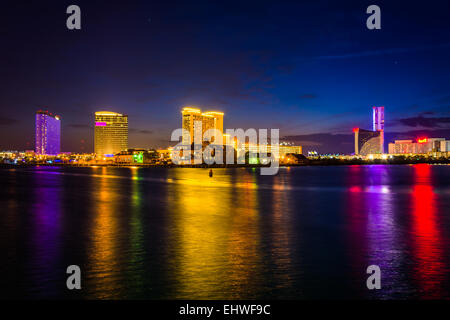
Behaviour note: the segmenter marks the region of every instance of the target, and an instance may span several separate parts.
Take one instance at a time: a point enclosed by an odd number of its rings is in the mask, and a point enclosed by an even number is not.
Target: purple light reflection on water
[[[347,180],[348,190],[348,222],[350,230],[349,235],[349,252],[352,252],[352,269],[354,274],[362,274],[361,281],[369,276],[364,273],[369,265],[376,265],[380,267],[382,275],[382,285],[385,289],[381,291],[369,291],[363,285],[359,288],[362,296],[381,298],[395,297],[398,293],[409,291],[408,283],[405,279],[403,264],[405,260],[405,245],[399,231],[395,215],[396,211],[395,204],[396,196],[389,177],[389,168],[385,166],[354,166],[349,168]]]
[[[58,174],[36,174],[34,177],[34,196],[35,200],[32,209],[32,215],[31,238],[32,248],[30,256],[31,260],[31,277],[33,284],[33,290],[37,290],[37,295],[43,297],[55,297],[58,290],[58,283],[63,280],[65,269],[59,265],[61,256],[62,216],[62,205],[61,192],[62,176]],[[56,278],[60,281],[55,281]]]

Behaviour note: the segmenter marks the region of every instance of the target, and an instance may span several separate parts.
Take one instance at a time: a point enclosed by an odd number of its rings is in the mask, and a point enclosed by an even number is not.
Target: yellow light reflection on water
[[[180,183],[169,184],[167,194],[169,206],[168,211],[175,215],[171,218],[170,242],[173,249],[173,262],[170,268],[176,278],[176,298],[204,299],[224,298],[227,293],[230,297],[239,297],[245,291],[245,287],[258,267],[258,254],[256,250],[259,239],[258,224],[258,212],[256,190],[256,186],[247,173],[239,178],[242,185],[249,188],[237,189],[231,188],[232,182],[232,175],[226,174],[225,169],[215,169],[213,178],[209,177],[208,170],[173,169],[169,171],[169,179],[184,182]]]
[[[86,275],[89,286],[85,286],[95,298],[104,299],[116,298],[117,290],[119,286],[119,279],[116,275],[121,272],[117,250],[118,222],[116,215],[120,212],[118,208],[118,204],[120,200],[120,193],[115,188],[118,182],[116,179],[106,179],[107,167],[101,169],[102,176],[98,179],[93,180],[95,192],[93,202],[95,206],[93,210],[94,217],[90,233],[92,243],[88,254],[89,270]]]
[[[129,246],[127,261],[128,261],[127,276],[128,281],[131,286],[130,291],[131,296],[139,297],[144,289],[142,286],[145,280],[145,276],[149,276],[144,269],[144,260],[145,250],[143,242],[144,240],[144,229],[142,223],[142,185],[140,182],[140,171],[132,167],[131,169],[132,183],[129,224],[130,227]]]
[[[293,232],[293,226],[291,222],[294,205],[292,202],[292,194],[285,192],[284,186],[292,184],[291,180],[292,176],[289,174],[281,174],[274,176],[274,186],[271,201],[272,209],[270,234],[264,235],[270,238],[271,248],[271,256],[273,260],[274,268],[273,274],[280,287],[288,287],[292,285],[290,275],[294,274],[296,270],[292,270],[292,254],[291,250],[293,246],[290,236]],[[301,264],[301,261],[297,261],[297,264]],[[301,208],[296,208],[297,210],[301,210]]]
[[[254,288],[261,277],[262,259],[262,255],[260,251],[261,232],[259,227],[260,223],[260,215],[258,201],[258,188],[255,173],[244,175],[242,178],[245,188],[241,189],[232,190],[232,205],[236,210],[229,209],[231,224],[230,236],[227,248],[227,254],[229,262],[228,279],[229,292],[231,292],[231,298],[240,298],[248,296],[249,292],[255,292]]]

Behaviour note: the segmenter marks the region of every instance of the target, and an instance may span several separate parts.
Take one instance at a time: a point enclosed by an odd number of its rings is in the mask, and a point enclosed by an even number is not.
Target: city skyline
[[[110,156],[129,149],[128,142],[128,115],[123,114],[111,111],[98,111],[94,113],[95,118],[93,126],[95,133],[93,138],[94,150],[84,150],[80,153],[94,153],[103,156]],[[385,140],[384,106],[378,107],[372,106],[372,124],[373,130],[366,130],[359,127],[354,127],[352,137],[354,141],[353,151],[346,154],[362,155],[390,153],[386,147],[386,144],[390,145],[399,142],[416,143],[420,144],[428,140],[435,139],[430,137],[426,134],[416,134],[416,137],[409,137],[398,139]],[[75,151],[61,151],[61,125],[60,116],[47,111],[37,110],[36,117],[34,137],[35,143],[32,149],[37,154],[46,155],[55,155],[61,152],[71,153]],[[198,108],[194,106],[186,106],[181,109],[182,119],[181,128],[190,133],[190,143],[193,143],[194,136],[198,135],[202,137],[208,129],[217,129],[225,135],[225,130],[223,124],[224,113],[220,111],[209,111],[203,112]],[[53,137],[49,148],[47,145],[47,130],[42,130],[50,126],[52,130],[49,135],[53,136],[57,135],[57,142]],[[47,124],[46,118],[51,118],[56,120],[58,125],[56,133],[54,123]],[[198,121],[202,123],[201,132],[197,132],[200,128],[195,129],[194,122]],[[169,141],[167,147],[173,147],[175,141]],[[144,146],[144,149],[158,149],[153,146]],[[280,145],[286,142],[291,143],[285,137]],[[138,147],[134,146],[130,149],[140,149],[142,146]],[[180,139],[186,144],[186,137]],[[54,151],[45,153],[46,149]],[[437,138],[445,141],[446,138]],[[313,154],[318,150],[312,150]],[[28,151],[31,149],[21,150]]]
[[[407,14],[399,3],[379,2],[383,10],[383,28],[374,32],[365,29],[365,6],[344,1],[337,4],[277,4],[273,3],[241,4],[236,12],[230,7],[212,3],[180,4],[175,5],[136,3],[122,5],[112,4],[106,8],[98,4],[80,1],[79,5],[87,16],[83,18],[83,28],[75,33],[59,27],[65,18],[65,5],[35,4],[11,4],[5,24],[8,35],[4,40],[6,49],[0,55],[6,62],[2,86],[5,92],[0,99],[0,149],[33,149],[33,119],[28,115],[45,106],[64,116],[62,151],[86,152],[93,149],[94,131],[90,126],[94,112],[100,109],[115,110],[128,114],[135,122],[129,133],[129,147],[167,147],[171,131],[180,125],[173,115],[184,105],[213,106],[229,115],[227,120],[231,127],[252,128],[279,128],[285,138],[304,146],[304,151],[317,150],[322,153],[351,153],[353,148],[351,127],[371,128],[367,110],[374,105],[384,105],[390,108],[385,141],[431,136],[450,138],[450,117],[448,112],[450,63],[447,58],[450,50],[450,24],[445,14],[445,1],[436,1],[426,7],[410,4]],[[16,22],[10,19],[17,16],[35,21],[38,28],[15,28]],[[47,13],[46,18],[33,16],[43,7]],[[22,135],[7,135],[12,130],[21,131]]]

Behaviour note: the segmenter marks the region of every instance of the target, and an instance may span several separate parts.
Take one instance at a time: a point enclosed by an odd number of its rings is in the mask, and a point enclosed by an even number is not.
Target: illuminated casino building
[[[223,112],[211,111],[207,111],[209,112],[205,112],[202,114],[204,118],[211,118],[212,120],[213,121],[209,121],[209,123],[205,129],[205,131],[212,128],[212,129],[216,129],[223,133],[223,118],[224,114]]]
[[[129,149],[121,152],[114,155],[114,162],[118,164],[140,164],[151,163],[155,161],[158,157],[158,153],[154,150],[140,149],[134,148],[136,149]]]
[[[288,154],[302,154],[302,146],[289,145],[282,143],[281,143],[277,146],[278,150],[278,156],[280,157],[284,156]],[[259,153],[260,151],[264,152],[271,153],[272,148],[273,147],[269,144],[263,146],[258,144],[252,144],[247,142],[243,144],[245,152]]]
[[[373,131],[377,131],[380,132],[380,144],[381,150],[380,148],[380,153],[384,153],[384,106],[378,107],[373,106]]]
[[[40,110],[36,112],[35,145],[35,153],[39,155],[56,155],[60,153],[60,147],[61,143],[60,139],[61,131],[61,124],[60,117],[46,111]]]
[[[384,107],[382,106],[380,107],[373,107],[373,131],[383,131],[384,129]]]
[[[355,141],[355,155],[361,155],[365,156],[371,154],[377,154],[382,153],[381,147],[381,143],[382,139],[381,137],[382,131],[373,131],[357,128],[354,129]]]
[[[389,154],[425,154],[431,152],[449,152],[450,146],[450,141],[447,141],[443,138],[427,138],[420,138],[415,142],[412,140],[395,140],[394,143],[389,143]]]
[[[223,118],[224,114],[223,112],[213,111],[204,112],[202,113],[200,109],[191,107],[186,107],[182,109],[182,128],[186,130],[186,134],[183,136],[182,140],[183,144],[192,144],[195,137],[199,137],[199,140],[202,141],[202,138],[205,132],[210,129],[216,129],[223,133]],[[202,125],[195,125],[195,121]]]
[[[373,131],[356,128],[353,129],[355,141],[355,155],[361,155],[365,156],[371,154],[380,154],[384,153],[384,107],[382,106],[380,107],[373,107]]]
[[[126,115],[108,111],[95,112],[95,127],[94,150],[97,155],[107,156],[111,156],[122,151],[127,150],[128,146],[128,116]]]

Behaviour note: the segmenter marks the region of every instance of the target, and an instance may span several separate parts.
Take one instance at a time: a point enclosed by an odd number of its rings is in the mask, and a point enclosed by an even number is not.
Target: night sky
[[[129,114],[129,147],[168,147],[171,131],[181,126],[181,107],[187,104],[225,112],[224,124],[225,128],[279,128],[281,135],[304,146],[304,150],[349,153],[353,151],[352,127],[371,129],[371,106],[384,104],[386,111],[386,138],[416,138],[421,135],[450,138],[450,5],[448,1],[301,1],[294,2],[265,1],[83,1],[10,1],[2,4],[0,20],[1,51],[0,150],[34,149],[34,119],[36,109],[47,109],[62,117],[62,151],[93,152],[93,112],[104,110]],[[74,31],[66,29],[66,7],[75,3],[81,7],[82,29]],[[367,30],[366,25],[366,9],[371,3],[381,6],[381,30]]]

